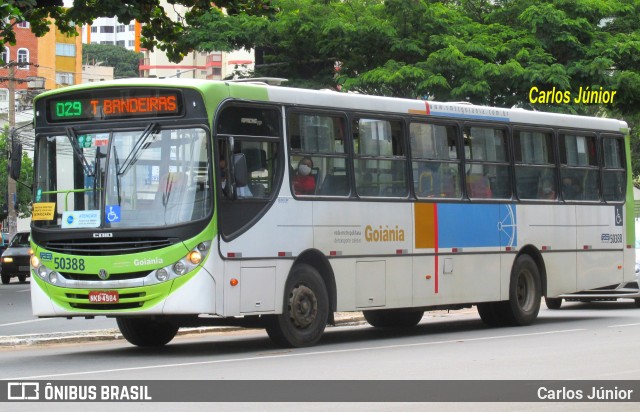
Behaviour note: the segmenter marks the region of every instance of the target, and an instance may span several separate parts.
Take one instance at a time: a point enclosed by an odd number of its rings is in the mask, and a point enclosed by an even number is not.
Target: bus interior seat
[[[245,154],[247,165],[247,169],[249,173],[261,170],[265,170],[267,167],[267,160],[266,151],[261,149],[253,148],[246,148],[241,151]]]
[[[327,175],[324,180],[320,189],[319,195],[338,196],[345,196],[349,194],[349,183],[346,175]]]
[[[433,175],[431,171],[423,171],[419,177],[418,187],[417,191],[419,196],[427,196],[434,195],[435,188],[434,187],[434,179]]]

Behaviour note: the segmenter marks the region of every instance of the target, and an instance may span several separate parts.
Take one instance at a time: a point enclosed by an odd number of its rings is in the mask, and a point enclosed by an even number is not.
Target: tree
[[[273,0],[276,13],[267,17],[241,13],[227,16],[215,9],[193,17],[180,42],[182,48],[206,51],[256,48],[256,76],[286,77],[290,80],[287,85],[315,88],[335,87],[370,94],[451,101],[467,101],[478,104],[506,107],[518,106],[536,110],[615,117],[627,120],[631,127],[633,148],[640,147],[638,109],[640,102],[640,1],[615,0],[545,0],[534,2],[527,0],[453,0],[447,1],[403,0]],[[530,94],[534,86],[543,91],[569,91],[574,98],[581,88],[616,90],[616,98],[609,104],[578,104],[572,99],[568,102],[530,102]],[[640,173],[640,152],[634,150],[634,174]]]
[[[29,186],[33,180],[33,161],[23,150],[21,172],[19,181],[16,186],[17,198],[17,215],[21,218],[26,218],[31,216],[32,191]],[[7,190],[8,186],[7,175],[7,170],[8,160],[7,156],[10,139],[10,133],[7,127],[0,131],[0,153],[4,154],[0,158],[0,193],[0,204],[6,204],[12,208],[12,199],[7,199]]]
[[[184,34],[185,22],[202,15],[217,7],[224,7],[229,15],[244,13],[254,15],[268,15],[274,12],[269,0],[260,0],[248,2],[241,0],[221,0],[214,3],[209,0],[168,0],[169,4],[183,5],[190,8],[179,22],[168,18],[159,0],[73,0],[73,7],[63,8],[63,0],[4,0],[0,8],[0,38],[3,43],[15,44],[16,40],[14,28],[17,23],[24,21],[29,22],[32,32],[39,37],[49,32],[48,18],[52,19],[59,30],[68,35],[78,35],[75,25],[90,24],[97,17],[116,16],[121,23],[126,24],[134,20],[143,24],[142,33],[143,37],[142,46],[151,50],[156,46],[165,52],[172,61],[178,62],[191,51],[178,47],[177,43]]]
[[[96,44],[84,44],[82,50],[82,59],[85,64],[96,64],[101,61],[104,66],[114,67],[114,78],[139,77],[139,67],[141,55],[119,46]]]

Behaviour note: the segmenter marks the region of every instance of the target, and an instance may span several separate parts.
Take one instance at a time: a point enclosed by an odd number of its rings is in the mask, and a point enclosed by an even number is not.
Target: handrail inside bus
[[[78,193],[91,191],[98,190],[102,190],[102,188],[85,188],[81,189],[60,190],[52,191],[42,191],[41,194],[56,194],[65,193],[65,199],[64,210],[67,211],[68,207],[68,195],[71,193]]]

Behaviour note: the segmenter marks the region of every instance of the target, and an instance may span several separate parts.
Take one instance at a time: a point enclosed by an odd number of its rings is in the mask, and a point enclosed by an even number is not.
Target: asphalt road
[[[30,278],[23,284],[19,283],[17,278],[12,278],[10,284],[0,284],[0,339],[4,336],[9,336],[79,331],[100,330],[117,328],[115,320],[104,317],[97,317],[91,320],[80,318],[67,319],[63,318],[37,318],[32,315],[30,295]]]
[[[9,347],[0,346],[0,380],[111,380],[118,381],[171,380],[205,380],[209,381],[244,380],[266,381],[279,380],[486,380],[594,380],[604,382],[611,380],[637,380],[640,375],[640,358],[637,344],[640,340],[640,311],[631,300],[611,303],[564,303],[560,310],[552,311],[543,307],[536,323],[530,327],[488,328],[482,323],[475,309],[427,313],[418,326],[406,332],[375,329],[363,323],[329,328],[317,346],[303,349],[283,349],[274,346],[263,330],[242,330],[179,336],[164,348],[145,349],[134,347],[123,340]],[[542,403],[447,403],[443,404],[389,403],[303,403],[224,403],[215,405],[215,410],[297,411],[302,410],[474,410],[492,411],[533,410],[637,410],[638,403],[592,404]],[[115,407],[130,411],[131,404],[78,404],[54,403],[25,405],[12,403],[11,410],[41,410],[44,404],[48,410],[111,410]],[[13,316],[28,318],[22,301],[29,298],[24,285],[12,284],[2,287],[0,298],[3,308],[12,307]],[[136,411],[174,410],[178,411],[202,409],[204,404],[152,404],[136,403]],[[57,327],[44,322],[3,325],[2,334],[30,325],[27,329]],[[8,286],[14,300],[6,299]]]

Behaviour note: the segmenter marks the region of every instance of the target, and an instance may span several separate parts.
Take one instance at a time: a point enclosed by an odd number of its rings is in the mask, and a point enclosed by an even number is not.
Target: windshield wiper
[[[68,139],[72,147],[73,151],[76,156],[82,163],[83,168],[86,176],[94,176],[96,173],[91,171],[91,168],[86,159],[77,141],[77,137],[73,128],[67,126],[66,132]]]
[[[119,160],[117,152],[117,146],[113,145],[115,160],[114,159],[116,174],[115,173],[116,185],[117,195],[118,201],[118,205],[122,204],[121,203],[121,199],[120,180],[120,175],[118,172],[119,168],[120,170]]]
[[[142,151],[145,147],[147,141],[152,134],[156,129],[158,125],[157,123],[150,123],[142,133],[136,143],[127,157],[123,163],[121,168],[117,171],[117,175],[121,175],[125,174],[132,165],[136,163]]]

